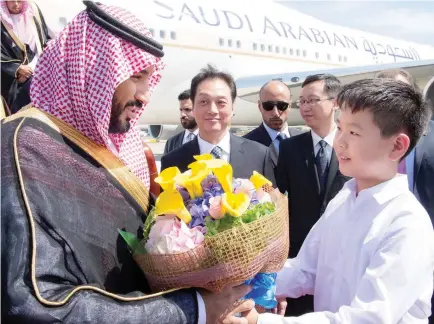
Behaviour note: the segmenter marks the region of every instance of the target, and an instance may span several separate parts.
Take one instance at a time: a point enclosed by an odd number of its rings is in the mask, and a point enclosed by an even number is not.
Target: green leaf
[[[146,250],[145,249],[141,243],[134,234],[118,229],[119,234],[121,235],[129,247],[133,255],[138,254],[145,254]]]
[[[147,217],[145,222],[144,225],[143,234],[144,232],[143,242],[146,243],[148,239],[151,228],[154,224],[156,219],[155,212],[155,207],[153,206]]]

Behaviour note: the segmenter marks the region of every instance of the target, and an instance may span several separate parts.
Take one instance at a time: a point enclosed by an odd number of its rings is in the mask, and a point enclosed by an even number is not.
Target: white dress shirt
[[[299,323],[320,323],[383,324],[428,323],[428,317],[431,311],[431,297],[433,293],[434,251],[434,233],[431,221],[427,213],[408,188],[407,177],[399,174],[395,178],[356,194],[356,179],[349,180],[338,194],[329,204],[324,214],[310,231],[296,258],[287,260],[285,266],[277,275],[277,288],[276,295],[295,298],[308,294],[314,294],[314,312],[298,317],[283,317],[272,314],[260,314],[258,324]]]
[[[264,123],[263,124],[264,128],[266,129],[272,141],[272,143],[278,152],[279,152],[279,148],[280,142],[277,138],[278,134],[282,134],[286,135],[286,138],[289,138],[290,136],[288,125],[283,131],[277,131],[271,128]]]
[[[188,142],[189,141],[188,137],[190,134],[194,134],[195,138],[198,134],[200,129],[196,128],[197,129],[192,132],[191,131],[187,129],[185,130],[183,139],[182,144],[184,144]]]
[[[229,162],[230,152],[230,133],[228,130],[227,132],[218,144],[212,144],[202,139],[199,134],[197,138],[198,138],[198,142],[200,151],[200,155],[201,154],[211,153],[211,152],[215,146],[219,146],[222,150],[223,151],[222,158],[223,159]]]
[[[314,151],[314,155],[316,158],[318,151],[319,151],[321,147],[319,143],[322,139],[323,140],[328,144],[325,148],[326,153],[329,164],[331,159],[333,148],[333,143],[337,129],[336,127],[335,127],[332,132],[331,132],[324,138],[321,137],[312,130],[311,129],[311,134],[313,142]]]

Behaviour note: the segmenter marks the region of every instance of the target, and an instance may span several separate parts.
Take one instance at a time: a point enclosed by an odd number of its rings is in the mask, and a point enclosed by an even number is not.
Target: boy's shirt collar
[[[372,187],[365,189],[361,191],[357,194],[357,183],[356,179],[352,179],[346,182],[342,190],[346,190],[353,199],[362,200],[369,197],[373,197],[377,202],[377,203],[381,205],[387,202],[404,193],[409,191],[408,184],[408,180],[406,175],[397,174],[395,177],[389,180]]]

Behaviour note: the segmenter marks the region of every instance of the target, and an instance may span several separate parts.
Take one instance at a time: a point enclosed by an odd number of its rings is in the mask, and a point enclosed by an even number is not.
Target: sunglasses
[[[262,108],[266,111],[270,111],[274,109],[274,107],[277,107],[278,110],[282,112],[289,108],[289,104],[288,102],[280,101],[265,101],[267,102],[262,102]]]

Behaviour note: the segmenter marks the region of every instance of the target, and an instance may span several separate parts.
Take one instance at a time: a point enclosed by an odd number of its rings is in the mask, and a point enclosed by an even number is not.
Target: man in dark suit
[[[340,89],[340,82],[336,77],[326,74],[308,76],[302,86],[298,103],[302,117],[311,131],[283,140],[280,145],[280,150],[276,172],[277,185],[281,192],[287,192],[289,200],[290,222],[290,250],[289,257],[292,258],[296,256],[303,242],[310,230],[324,212],[328,203],[342,188],[345,182],[349,179],[341,174],[339,170],[337,157],[333,149],[333,142],[336,130],[334,119],[335,112],[338,107],[335,99]],[[313,311],[313,298],[309,295],[296,299],[288,299],[287,316],[297,316]]]
[[[161,171],[172,166],[177,166],[182,172],[187,170],[189,164],[194,161],[194,155],[210,153],[215,157],[229,161],[233,169],[233,176],[237,178],[249,178],[255,170],[264,175],[275,184],[274,174],[268,154],[268,148],[258,143],[230,134],[230,125],[233,115],[234,103],[236,96],[236,85],[231,75],[217,70],[213,66],[208,66],[192,79],[191,86],[191,96],[193,103],[193,113],[199,128],[199,134],[195,139],[179,148],[163,156],[161,160]]]
[[[287,123],[291,102],[291,93],[287,85],[281,81],[277,80],[272,80],[263,85],[259,93],[260,98],[258,102],[258,107],[261,113],[263,121],[259,126],[244,136],[246,138],[262,144],[270,148],[270,156],[274,167],[276,167],[277,163],[280,141],[286,138],[297,135],[303,132],[295,128],[289,128]]]
[[[190,97],[190,91],[189,89],[182,92],[178,97],[180,108],[180,120],[182,125],[185,130],[173,136],[167,140],[164,150],[164,155],[175,149],[192,140],[197,136],[198,132],[197,124],[193,115],[192,110],[193,106],[192,101]]]

